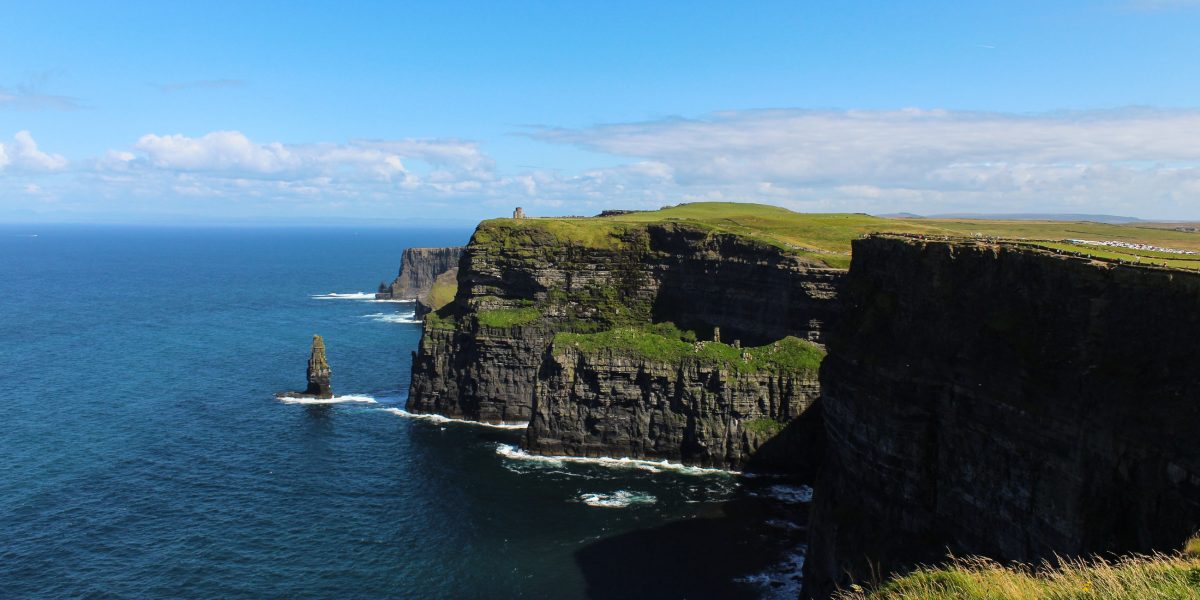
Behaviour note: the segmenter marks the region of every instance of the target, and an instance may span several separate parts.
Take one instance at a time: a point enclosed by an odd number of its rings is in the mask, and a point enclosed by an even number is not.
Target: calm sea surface
[[[0,225],[0,597],[574,598],[792,595],[803,508],[790,484],[653,468],[528,460],[505,452],[520,432],[416,419],[399,414],[407,393],[411,355],[421,334],[410,305],[322,295],[367,292],[394,276],[404,247],[465,244],[471,232],[362,229],[188,229]],[[308,347],[315,332],[325,337],[336,393],[346,401],[326,406],[284,404],[272,397],[274,391],[303,388]]]

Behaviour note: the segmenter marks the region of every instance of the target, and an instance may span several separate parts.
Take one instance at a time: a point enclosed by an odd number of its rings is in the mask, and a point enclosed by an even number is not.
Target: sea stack
[[[314,335],[307,371],[307,384],[306,394],[325,399],[333,396],[331,389],[331,370],[327,361],[324,342],[320,335]]]
[[[304,392],[284,392],[277,394],[278,397],[297,398],[306,398],[329,399],[333,397],[331,386],[331,370],[326,358],[325,347],[322,337],[314,334],[307,370],[307,387]]]

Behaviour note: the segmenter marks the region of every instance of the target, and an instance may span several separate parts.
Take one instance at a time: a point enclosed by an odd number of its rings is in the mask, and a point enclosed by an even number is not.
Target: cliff
[[[525,447],[534,452],[552,455],[645,457],[712,467],[738,469],[748,466],[795,471],[819,458],[822,435],[818,411],[810,410],[819,395],[816,370],[824,353],[817,346],[792,338],[764,347],[742,349],[719,343],[675,343],[674,352],[660,350],[670,339],[631,329],[602,334],[559,334],[546,358],[535,387],[532,420],[526,434]],[[790,435],[778,436],[787,426]]]
[[[828,445],[814,500],[805,581],[807,593],[823,598],[835,587],[943,559],[947,551],[1006,560],[1032,561],[1107,552],[1174,550],[1200,525],[1200,354],[1192,351],[1200,334],[1200,274],[1092,261],[1014,244],[875,236],[854,242],[852,264],[843,296],[846,313],[828,337],[828,355],[821,367],[822,404]]]
[[[536,421],[530,444],[536,451],[665,457],[728,465],[742,462],[758,442],[748,441],[738,423],[748,420],[784,418],[798,414],[815,396],[811,375],[764,376],[762,382],[733,381],[716,366],[695,365],[679,377],[665,375],[680,365],[607,363],[592,356],[550,351],[558,334],[588,334],[669,322],[709,340],[717,327],[725,341],[764,345],[789,336],[819,342],[825,324],[836,316],[837,289],[844,270],[831,267],[809,253],[698,223],[663,221],[639,222],[604,219],[498,219],[481,223],[462,256],[454,301],[426,318],[424,334],[415,358],[407,410],[487,421]],[[574,388],[569,379],[589,371],[616,384],[643,366],[646,372],[675,378],[678,390],[709,388],[687,411],[657,412],[655,427],[672,429],[651,434],[631,424],[649,418],[645,412],[627,418],[622,439],[580,428],[598,414],[570,417],[549,404],[535,420],[535,403],[543,396],[573,403],[572,393],[549,390]],[[688,423],[687,412],[707,417],[719,410],[728,421],[719,431]],[[701,451],[699,445],[717,441],[734,450]],[[663,387],[653,400],[684,397]],[[577,360],[586,360],[584,370],[560,368]],[[539,390],[540,373],[549,378]]]
[[[401,267],[398,275],[390,286],[390,297],[397,299],[419,299],[428,294],[438,276],[458,267],[463,247],[447,247],[445,248],[408,248],[402,253]]]

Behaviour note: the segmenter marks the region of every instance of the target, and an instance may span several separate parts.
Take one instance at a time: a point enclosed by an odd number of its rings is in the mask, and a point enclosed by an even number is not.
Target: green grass
[[[1186,269],[1200,269],[1200,256],[1174,254],[1161,252],[1113,247],[1074,244],[1063,242],[1035,242],[1034,244],[1048,249],[1082,254],[1101,259],[1118,260],[1144,265],[1162,266]]]
[[[566,243],[595,248],[617,248],[630,243],[632,230],[653,223],[681,223],[716,234],[732,234],[776,247],[801,258],[835,268],[847,268],[851,241],[866,234],[878,232],[912,233],[929,235],[982,236],[1015,239],[1063,240],[1074,238],[1137,242],[1172,248],[1200,250],[1200,234],[1181,232],[1153,224],[1115,225],[1087,222],[1006,221],[924,219],[889,219],[860,214],[798,213],[774,206],[745,203],[700,202],[608,217],[535,218],[518,220],[496,219],[483,222],[476,233],[475,242],[495,243],[507,248],[518,248],[524,243],[536,240],[546,243]],[[1200,268],[1199,262],[1190,268]]]
[[[427,329],[434,330],[453,330],[457,328],[457,320],[452,314],[444,314],[446,311],[433,311],[425,316],[424,324]]]
[[[1135,555],[1117,559],[1070,560],[1053,567],[1047,564],[1034,568],[1024,565],[1004,566],[987,559],[955,559],[945,566],[921,569],[905,575],[894,577],[871,591],[856,585],[834,596],[838,600],[1037,600],[1044,599],[1067,600],[1109,600],[1177,599],[1200,600],[1200,539],[1193,537],[1182,552],[1177,554]]]
[[[677,363],[688,359],[718,363],[738,372],[772,371],[777,372],[816,372],[825,354],[816,344],[790,336],[778,341],[778,350],[774,344],[756,347],[739,348],[723,343],[706,342],[700,347],[679,337],[667,337],[648,328],[621,327],[596,333],[558,333],[554,340],[555,348],[573,347],[585,352],[609,351],[658,362]],[[743,359],[743,353],[750,355],[748,360]]]
[[[453,301],[457,291],[457,280],[456,278],[457,270],[452,270],[438,276],[431,287],[430,291],[426,300],[428,305],[435,311],[440,309]]]
[[[757,434],[764,434],[768,436],[773,436],[781,432],[786,424],[766,416],[745,421],[744,426],[746,431]]]
[[[483,310],[476,313],[476,317],[481,325],[493,328],[508,328],[530,323],[540,318],[541,312],[535,307],[512,308]]]

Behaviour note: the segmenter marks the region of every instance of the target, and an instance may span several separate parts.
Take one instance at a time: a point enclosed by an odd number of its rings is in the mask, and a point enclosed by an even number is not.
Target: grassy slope
[[[431,309],[436,311],[447,305],[453,300],[457,290],[456,272],[450,271],[438,276],[432,285],[430,291],[426,300]]]
[[[610,247],[618,243],[614,235],[628,228],[650,223],[685,222],[717,232],[736,234],[770,244],[833,267],[844,268],[849,265],[850,241],[867,233],[890,232],[961,236],[981,235],[991,237],[1053,241],[1074,238],[1136,242],[1166,247],[1200,251],[1200,234],[1180,232],[1156,225],[1114,225],[1086,222],[1069,222],[891,219],[859,214],[796,213],[779,207],[755,204],[706,202],[687,204],[654,211],[638,212],[609,217],[543,218],[522,220],[498,219],[485,222],[480,242],[487,238],[489,227],[537,229],[558,239],[593,247]],[[1132,259],[1134,254],[1152,258],[1154,253],[1107,248],[1081,247],[1083,253]],[[1200,269],[1200,262],[1168,259],[1160,256],[1154,262],[1165,260],[1172,266]]]
[[[1036,600],[1045,599],[1068,600],[1116,600],[1177,599],[1200,600],[1200,558],[1185,553],[1172,555],[1130,556],[1115,560],[1067,561],[1055,568],[1047,566],[1037,569],[1020,566],[1005,566],[983,559],[958,559],[943,567],[922,569],[906,575],[895,577],[873,590],[868,591],[856,586],[838,595],[836,600]]]

